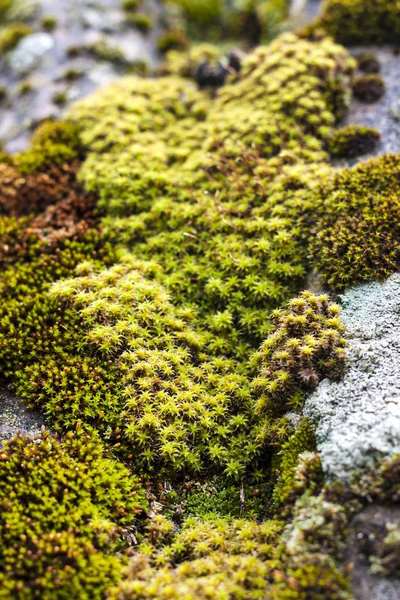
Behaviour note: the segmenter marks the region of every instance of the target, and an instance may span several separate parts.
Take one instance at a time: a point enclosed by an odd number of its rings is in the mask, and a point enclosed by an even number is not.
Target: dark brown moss
[[[379,75],[373,74],[359,76],[354,80],[352,88],[354,96],[359,100],[366,103],[372,103],[377,101],[384,95],[386,88],[384,80]]]

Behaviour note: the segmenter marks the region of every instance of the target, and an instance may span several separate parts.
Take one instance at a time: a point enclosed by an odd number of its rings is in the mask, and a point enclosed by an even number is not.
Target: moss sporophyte
[[[215,599],[344,600],[351,597],[343,549],[351,519],[372,498],[395,503],[399,484],[398,458],[375,465],[372,472],[357,473],[351,482],[326,482],[316,446],[315,428],[302,414],[305,399],[324,378],[339,379],[346,366],[346,333],[334,295],[356,283],[384,278],[399,269],[399,157],[384,156],[338,171],[330,163],[331,156],[348,158],[373,149],[380,135],[373,129],[339,126],[359,80],[353,79],[358,65],[378,84],[372,59],[355,61],[344,47],[320,33],[323,28],[341,40],[359,42],[356,26],[361,8],[366,10],[365,37],[389,42],[398,27],[399,10],[380,0],[373,16],[369,0],[327,2],[320,20],[300,36],[284,33],[267,46],[245,53],[219,89],[199,89],[194,80],[198,61],[224,62],[226,50],[208,44],[167,54],[159,78],[125,77],[72,106],[62,122],[46,122],[33,132],[31,149],[12,157],[1,151],[0,176],[0,372],[7,385],[29,405],[39,407],[52,429],[34,440],[18,435],[0,450],[0,598],[37,599]],[[225,2],[181,3],[178,13],[186,19],[184,29],[170,28],[169,45],[196,29],[193,15],[208,6],[197,25],[224,22],[228,32],[242,31],[243,20],[254,14],[266,38],[273,29],[262,1],[236,13],[235,21],[225,21]],[[376,571],[397,573],[396,560],[385,561],[399,542],[396,531],[390,533],[369,560]],[[316,269],[328,294],[307,291],[307,275]],[[122,9],[144,27],[141,2],[125,2]],[[385,33],[376,26],[388,19],[392,27]],[[0,0],[0,13],[10,8]],[[274,15],[286,7],[276,3]]]

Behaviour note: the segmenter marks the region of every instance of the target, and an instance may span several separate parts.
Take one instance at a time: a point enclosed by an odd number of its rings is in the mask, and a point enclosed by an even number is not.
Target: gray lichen
[[[306,400],[305,415],[317,424],[317,441],[324,469],[330,478],[347,478],[356,468],[372,466],[374,459],[390,457],[400,452],[400,274],[395,274],[384,283],[371,283],[358,286],[342,295],[342,319],[347,327],[348,345],[348,368],[341,382],[323,381],[315,393]]]

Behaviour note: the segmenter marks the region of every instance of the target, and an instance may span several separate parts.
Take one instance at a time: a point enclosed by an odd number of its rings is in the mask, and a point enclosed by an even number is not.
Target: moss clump
[[[380,133],[373,128],[351,125],[350,126],[344,127],[336,131],[330,141],[329,146],[331,154],[335,157],[342,158],[351,158],[372,152],[376,147],[380,139]]]
[[[370,74],[362,76],[356,78],[353,83],[353,95],[359,100],[366,103],[372,103],[377,101],[384,95],[386,88],[384,80],[378,74]]]
[[[32,136],[31,141],[31,148],[15,157],[14,161],[21,173],[26,174],[33,173],[40,170],[42,171],[54,165],[61,165],[78,157],[81,152],[81,144],[78,129],[75,124],[64,122],[65,123],[46,122],[37,129]]]
[[[79,310],[78,314],[88,325],[86,338],[95,347],[93,352],[107,358],[112,357],[122,376],[124,409],[121,415],[124,435],[130,454],[136,455],[140,469],[167,468],[175,477],[182,469],[197,471],[214,464],[222,466],[230,476],[238,476],[259,448],[259,441],[248,439],[252,403],[246,379],[234,370],[233,364],[225,359],[212,360],[204,352],[205,341],[186,322],[190,317],[190,311],[175,311],[164,288],[153,280],[155,265],[142,263],[128,257],[109,269],[98,272],[89,265],[81,266],[87,273],[81,277],[62,281],[52,287],[52,298],[61,299]]]
[[[279,32],[282,22],[288,17],[288,0],[247,0],[233,3],[226,0],[166,0],[167,14],[172,24],[178,24],[188,34],[191,39],[212,40],[217,41],[222,38],[241,39],[253,45],[259,44],[261,40],[270,39]]]
[[[123,0],[122,5],[123,10],[127,11],[128,12],[133,12],[135,11],[139,8],[140,4],[140,0]]]
[[[296,430],[283,445],[278,456],[277,473],[278,475],[276,484],[274,488],[273,499],[276,506],[278,508],[293,504],[296,498],[306,490],[310,492],[318,486],[322,487],[324,480],[319,456],[313,453],[316,448],[316,443],[314,427],[307,419],[303,419],[297,427]]]
[[[66,92],[56,92],[52,97],[52,103],[58,106],[64,106],[68,101],[68,96]]]
[[[84,75],[84,72],[80,70],[72,68],[69,68],[64,72],[63,77],[66,81],[71,82],[75,81],[80,78]]]
[[[0,33],[0,53],[5,53],[10,51],[16,47],[20,40],[29,35],[33,32],[32,28],[22,23],[16,23],[6,26]]]
[[[315,296],[308,290],[289,303],[289,308],[285,310],[277,310],[273,312],[274,331],[261,346],[260,350],[255,356],[259,369],[259,375],[253,383],[258,395],[257,410],[278,416],[289,410],[301,405],[304,392],[315,389],[319,381],[325,377],[335,378],[340,377],[345,363],[345,341],[343,337],[344,329],[340,322],[339,315],[340,310],[337,305],[329,303],[327,296]]]
[[[18,92],[20,96],[24,96],[28,94],[33,90],[33,86],[31,82],[27,81],[26,81],[22,83],[21,83],[18,89]]]
[[[48,32],[53,32],[57,27],[58,21],[57,23],[57,18],[53,16],[44,16],[41,20],[41,25],[44,30]]]
[[[357,57],[357,65],[359,70],[365,73],[371,74],[375,72],[375,74],[380,72],[381,66],[379,60],[372,54],[368,53],[364,53]]]
[[[3,597],[26,599],[40,598],[45,600],[77,597],[100,600],[108,587],[118,581],[124,560],[118,552],[126,548],[123,537],[124,528],[137,529],[139,518],[146,506],[145,496],[138,480],[123,466],[105,454],[97,438],[79,432],[67,434],[63,442],[53,438],[45,431],[39,439],[33,440],[19,436],[7,442],[0,455],[0,580]]]
[[[323,212],[314,237],[311,250],[314,262],[329,285],[339,290],[358,282],[385,278],[399,269],[399,238],[398,227],[400,222],[398,184],[400,173],[399,156],[386,155],[369,161],[351,169],[346,169],[338,173],[330,184],[320,193]]]
[[[117,66],[126,66],[127,62],[123,50],[117,45],[113,45],[102,39],[88,46],[87,46],[86,50],[97,59],[115,64]]]
[[[325,0],[322,14],[312,26],[307,28],[308,35],[321,27],[340,43],[347,45],[355,44],[380,43],[397,43],[400,35],[400,9],[398,3],[390,0]]]
[[[184,32],[177,29],[170,29],[163,33],[158,40],[157,45],[158,51],[164,54],[172,50],[186,50],[190,44],[188,36]]]
[[[145,13],[141,12],[137,12],[133,14],[127,16],[128,22],[139,30],[143,33],[147,33],[151,30],[154,25],[153,19]]]

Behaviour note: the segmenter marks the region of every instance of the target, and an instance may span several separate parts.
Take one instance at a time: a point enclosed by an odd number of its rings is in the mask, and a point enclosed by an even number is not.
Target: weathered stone
[[[22,39],[15,50],[10,54],[9,61],[9,65],[14,72],[19,75],[23,75],[29,72],[39,64],[44,55],[54,47],[54,40],[50,34],[44,33],[34,33]]]
[[[342,296],[342,319],[347,327],[348,347],[348,368],[341,382],[322,381],[316,392],[306,400],[305,415],[317,423],[317,439],[324,469],[329,477],[347,478],[355,468],[372,466],[375,459],[389,457],[400,452],[400,274],[395,274],[384,283],[373,283],[361,285],[350,290]]]

